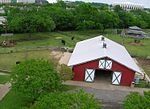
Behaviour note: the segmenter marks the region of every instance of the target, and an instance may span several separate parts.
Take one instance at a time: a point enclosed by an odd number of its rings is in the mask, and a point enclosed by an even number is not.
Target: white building
[[[17,0],[17,3],[35,3],[35,0]]]
[[[11,3],[11,0],[0,0],[0,4],[4,4],[3,3],[5,4],[6,3]]]
[[[14,3],[35,3],[35,0],[0,0],[0,4],[11,3],[14,1],[16,2]]]
[[[111,5],[114,7],[118,5],[123,9],[128,11],[131,10],[136,10],[140,9],[140,10],[144,9],[144,6],[142,4],[138,4],[129,2],[124,2],[120,3],[115,3]]]

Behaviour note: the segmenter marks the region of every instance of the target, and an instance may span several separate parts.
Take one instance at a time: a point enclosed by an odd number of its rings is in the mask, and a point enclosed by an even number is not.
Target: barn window
[[[99,61],[99,68],[102,69],[111,69],[112,67],[112,61],[110,60],[106,60],[102,59],[100,60]]]

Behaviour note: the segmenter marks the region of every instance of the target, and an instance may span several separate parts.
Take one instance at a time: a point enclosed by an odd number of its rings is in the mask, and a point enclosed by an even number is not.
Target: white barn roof
[[[68,66],[72,66],[84,63],[98,59],[105,57],[108,57],[113,60],[125,66],[130,69],[139,73],[142,74],[141,70],[140,69],[136,64],[128,52],[125,48],[125,47],[107,38],[106,37],[104,41],[101,41],[101,38],[105,36],[99,36],[97,37],[96,37],[82,41],[81,41],[77,43],[73,52],[71,56],[69,61]],[[103,48],[103,42],[107,44],[107,48]]]

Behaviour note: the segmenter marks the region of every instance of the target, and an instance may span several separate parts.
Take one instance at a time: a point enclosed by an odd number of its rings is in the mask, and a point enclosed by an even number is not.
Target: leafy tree
[[[55,69],[52,63],[41,59],[37,60],[31,59],[33,60],[27,60],[23,62],[22,62],[14,67],[13,71],[12,82],[12,88],[16,90],[17,92],[21,93],[23,97],[24,97],[29,101],[33,103],[39,96],[41,96],[46,93],[56,91],[61,87],[61,82],[60,78],[55,70]]]
[[[100,11],[99,16],[99,21],[102,25],[103,23],[103,28],[104,30],[108,28],[116,28],[118,26],[119,22],[119,18],[117,14],[113,12],[109,11]]]
[[[148,92],[144,92],[144,96],[143,96],[136,92],[129,94],[126,98],[124,102],[124,108],[127,109],[150,109],[150,91]]]
[[[38,13],[36,9],[29,10],[23,9],[25,10],[19,10],[18,8],[11,10],[8,16],[8,19],[9,27],[12,32],[16,32],[20,33],[21,32],[28,33],[39,32],[50,31],[54,30],[55,26],[55,24],[52,19],[48,16],[47,15]]]
[[[84,3],[80,4],[80,5],[76,7],[74,12],[75,16],[76,29],[79,29],[77,30],[82,29],[94,29],[98,26],[95,24],[99,23],[98,20],[98,9],[94,7],[90,4]]]
[[[100,103],[96,100],[93,97],[93,96],[82,91],[78,91],[80,92],[70,93],[51,93],[47,95],[46,95],[34,104],[30,109],[101,109]]]

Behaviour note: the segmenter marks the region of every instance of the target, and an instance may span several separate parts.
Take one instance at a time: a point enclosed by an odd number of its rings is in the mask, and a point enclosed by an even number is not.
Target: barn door
[[[112,76],[112,84],[117,85],[119,85],[121,81],[122,73],[120,72],[114,72]]]
[[[93,82],[94,80],[95,73],[95,69],[86,69],[85,72],[85,81],[89,82]]]

